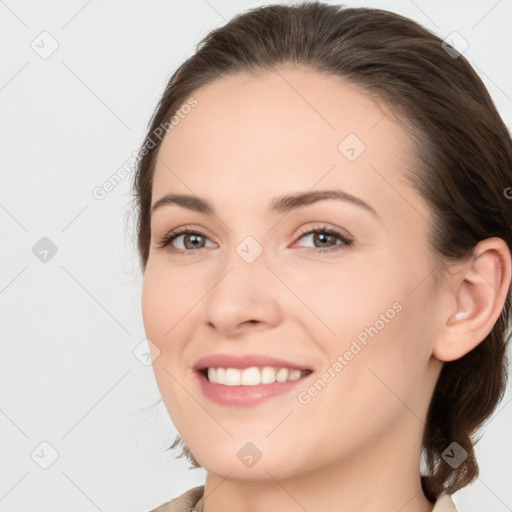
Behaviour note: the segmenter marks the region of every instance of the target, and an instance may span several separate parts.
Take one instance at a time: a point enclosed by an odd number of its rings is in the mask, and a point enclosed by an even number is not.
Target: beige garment
[[[204,490],[204,486],[198,486],[187,491],[178,497],[168,502],[161,505],[157,508],[149,512],[200,512],[200,508],[195,508],[200,505],[200,501],[203,496]],[[442,494],[436,502],[432,512],[457,512],[454,504],[450,496]]]

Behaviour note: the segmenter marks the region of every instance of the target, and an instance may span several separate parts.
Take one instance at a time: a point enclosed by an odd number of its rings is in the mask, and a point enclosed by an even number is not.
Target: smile
[[[298,380],[303,376],[312,372],[309,370],[304,370],[285,368],[279,368],[266,366],[264,367],[257,367],[255,366],[244,369],[216,367],[211,367],[206,369],[206,375],[209,382],[219,384],[226,386],[254,386],[262,384],[272,384],[276,382],[282,382]]]

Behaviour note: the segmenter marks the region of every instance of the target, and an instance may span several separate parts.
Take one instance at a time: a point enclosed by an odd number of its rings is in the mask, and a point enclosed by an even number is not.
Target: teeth
[[[302,376],[303,371],[296,369],[265,367],[261,368],[257,367],[252,367],[241,370],[234,368],[208,368],[207,373],[209,382],[232,386],[238,386],[242,385],[247,386],[263,384],[270,384],[276,382],[282,382],[296,380]]]
[[[285,368],[280,368],[276,374],[276,378],[275,376],[277,382],[285,382],[287,379],[288,381],[289,374],[289,370]]]
[[[241,372],[239,370],[231,369],[233,376],[233,381],[238,383],[235,385],[252,385],[261,383],[261,377],[259,369],[256,367],[253,367],[246,369]]]

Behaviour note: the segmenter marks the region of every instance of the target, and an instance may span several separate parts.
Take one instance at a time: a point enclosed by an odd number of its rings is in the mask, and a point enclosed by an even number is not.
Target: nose
[[[216,330],[221,337],[230,338],[238,336],[247,330],[259,330],[275,327],[282,319],[282,289],[279,285],[279,281],[267,266],[267,262],[263,253],[255,261],[247,262],[234,251],[225,261],[219,273],[220,277],[210,289],[202,303],[202,320],[212,329]]]

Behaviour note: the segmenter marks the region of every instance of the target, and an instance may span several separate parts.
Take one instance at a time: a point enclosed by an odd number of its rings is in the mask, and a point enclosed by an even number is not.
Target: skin
[[[426,512],[433,508],[420,489],[420,442],[432,393],[444,361],[460,358],[484,339],[500,314],[510,279],[510,254],[502,239],[489,239],[478,244],[474,259],[452,267],[437,293],[434,287],[436,261],[427,243],[430,208],[404,178],[415,154],[403,125],[388,109],[343,80],[299,67],[281,66],[278,71],[223,77],[193,94],[199,104],[166,135],[159,152],[154,175],[152,204],[169,192],[204,196],[216,209],[211,217],[174,204],[155,210],[151,222],[152,237],[142,290],[142,313],[147,336],[153,343],[154,371],[164,403],[183,440],[206,471],[204,510],[208,512],[319,511],[331,510],[355,511]],[[299,402],[296,395],[310,384],[252,407],[236,408],[217,405],[203,395],[192,367],[200,357],[215,353],[258,353],[303,363],[319,377],[350,347],[352,341],[398,302],[402,307],[307,405]],[[324,200],[285,214],[271,214],[267,206],[274,197],[290,193],[333,188],[345,191],[369,203],[377,215],[347,201]],[[157,245],[170,231],[187,225],[205,235],[194,245],[182,235],[164,249]],[[349,161],[337,147],[348,134],[355,134],[367,147],[355,161]],[[349,248],[335,237],[323,244],[306,231],[326,224],[354,240]],[[264,251],[252,264],[243,260],[235,250],[246,236],[252,236]],[[241,463],[236,453],[249,441],[261,451],[263,457],[250,468]],[[187,240],[190,254],[182,255]],[[320,250],[337,244],[337,250]]]

